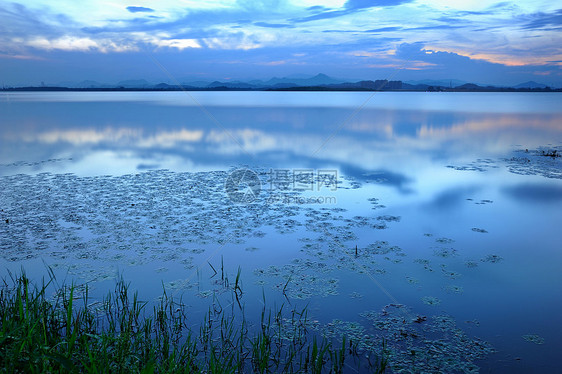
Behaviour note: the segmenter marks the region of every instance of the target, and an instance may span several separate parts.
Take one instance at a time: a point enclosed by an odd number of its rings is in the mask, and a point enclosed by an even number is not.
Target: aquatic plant
[[[544,344],[545,340],[540,336],[536,334],[526,334],[528,335],[523,335],[522,338],[527,341],[533,343],[540,345]]]
[[[255,328],[245,319],[243,305],[233,303],[230,310],[215,304],[206,313],[197,330],[191,328],[193,322],[187,314],[181,299],[175,299],[165,291],[150,313],[148,303],[140,300],[137,293],[131,293],[129,285],[121,279],[103,301],[92,302],[86,286],[79,297],[76,285],[58,286],[51,270],[51,279],[37,287],[24,273],[4,279],[0,291],[0,366],[7,372],[61,372],[174,373],[178,372],[223,373],[248,372],[262,373],[277,372],[342,373],[347,366],[383,374],[386,366],[385,350],[364,354],[348,348],[345,336],[339,345],[308,330],[306,310],[265,309],[265,298],[259,325]],[[236,298],[242,295],[239,270],[232,291]],[[54,286],[54,299],[46,296]]]

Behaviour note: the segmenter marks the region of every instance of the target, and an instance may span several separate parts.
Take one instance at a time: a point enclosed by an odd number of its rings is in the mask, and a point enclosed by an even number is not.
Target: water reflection
[[[276,95],[278,106],[271,106],[273,98],[265,93],[237,93],[214,93],[214,102],[210,102],[209,93],[200,93],[207,106],[203,110],[195,105],[179,105],[178,96],[157,96],[153,93],[114,93],[106,95],[84,93],[47,100],[51,94],[21,94],[17,100],[3,101],[0,105],[3,116],[1,131],[2,159],[4,163],[55,158],[61,155],[72,158],[74,162],[64,165],[71,172],[77,172],[72,164],[96,154],[96,158],[113,157],[138,161],[133,169],[120,172],[131,172],[152,165],[171,168],[181,159],[202,169],[219,165],[224,169],[239,162],[275,166],[307,166],[328,165],[340,167],[355,176],[371,173],[397,173],[383,177],[386,181],[403,189],[406,182],[427,171],[437,162],[453,163],[478,158],[504,156],[517,145],[533,148],[562,138],[560,123],[562,113],[490,113],[415,109],[411,102],[404,105],[405,109],[398,109],[395,100],[387,109],[378,105],[393,99],[380,94],[372,105],[355,114],[351,99],[364,99],[356,94],[333,93],[327,102],[342,102],[330,107],[316,96],[300,96],[305,102],[295,102]],[[447,96],[409,93],[406,97],[427,103],[430,108],[440,108],[438,103]],[[111,166],[116,159],[105,159],[99,165],[98,174],[115,173]],[[469,99],[476,102],[466,107],[488,107],[484,97],[469,95]],[[526,100],[538,100],[538,96],[529,94]],[[236,106],[243,98],[246,105]]]
[[[523,184],[519,184],[514,186],[506,187],[502,190],[508,195],[516,200],[529,203],[554,203],[562,201],[562,186],[558,185],[550,185],[525,183]]]
[[[436,195],[427,205],[428,208],[432,210],[441,212],[445,211],[446,212],[457,209],[466,203],[466,199],[469,198],[482,189],[482,186],[475,185],[466,186],[449,188],[436,194]]]

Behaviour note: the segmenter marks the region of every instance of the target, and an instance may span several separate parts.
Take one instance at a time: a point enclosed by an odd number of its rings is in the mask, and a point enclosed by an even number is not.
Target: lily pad
[[[541,345],[545,343],[545,339],[540,336],[536,334],[526,334],[528,335],[523,335],[522,338],[527,341],[538,345]]]
[[[441,302],[438,298],[429,296],[425,296],[423,297],[422,298],[422,302],[427,305],[434,306],[439,305]]]

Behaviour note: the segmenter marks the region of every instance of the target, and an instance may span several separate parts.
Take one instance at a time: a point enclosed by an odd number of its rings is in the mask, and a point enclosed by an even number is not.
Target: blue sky
[[[34,84],[89,80],[112,83],[122,80],[143,78],[153,82],[200,80],[234,80],[261,79],[299,74],[313,75],[320,73],[351,80],[370,79],[416,80],[421,79],[457,79],[471,82],[509,85],[531,80],[562,88],[562,4],[556,1],[394,0],[262,0],[159,1],[27,0],[23,2],[0,2],[0,85]]]

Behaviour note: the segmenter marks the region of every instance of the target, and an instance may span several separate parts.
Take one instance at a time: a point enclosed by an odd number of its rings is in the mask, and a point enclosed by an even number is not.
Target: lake
[[[61,279],[89,284],[96,296],[104,295],[121,275],[146,300],[153,300],[165,290],[183,297],[194,316],[203,312],[223,294],[225,273],[232,281],[240,268],[244,304],[250,317],[257,318],[263,301],[308,309],[312,329],[331,338],[345,333],[366,344],[384,336],[391,351],[390,362],[395,371],[489,372],[500,373],[557,372],[562,335],[559,316],[562,305],[562,231],[562,107],[557,93],[288,92],[4,92],[0,94],[0,275],[24,270],[37,281],[51,270]]]

